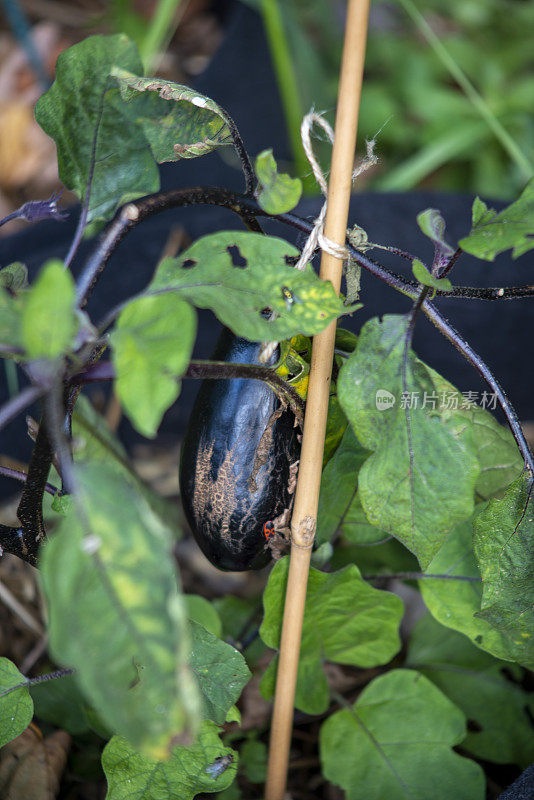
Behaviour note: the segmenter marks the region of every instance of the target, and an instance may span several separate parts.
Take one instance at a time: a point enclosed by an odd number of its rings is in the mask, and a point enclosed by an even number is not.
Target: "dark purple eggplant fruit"
[[[206,557],[219,569],[237,571],[262,568],[271,560],[271,552],[266,546],[265,523],[276,520],[290,505],[290,466],[298,460],[300,447],[294,415],[288,408],[273,422],[272,415],[280,406],[280,402],[272,390],[262,381],[249,379],[211,380],[203,380],[194,405],[182,445],[180,469],[180,489],[185,514],[195,539]],[[235,336],[231,331],[224,329],[212,356],[213,360],[237,363],[259,363],[260,343],[253,343]],[[263,436],[270,422],[270,430]]]

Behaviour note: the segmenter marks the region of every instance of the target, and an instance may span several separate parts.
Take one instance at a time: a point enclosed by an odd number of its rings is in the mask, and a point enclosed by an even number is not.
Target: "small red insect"
[[[269,540],[270,536],[272,536],[275,532],[275,527],[273,522],[271,521],[266,521],[263,527],[263,532],[267,541]]]

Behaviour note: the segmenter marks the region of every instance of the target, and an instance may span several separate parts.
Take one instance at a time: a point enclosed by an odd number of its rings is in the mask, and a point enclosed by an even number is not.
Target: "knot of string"
[[[334,132],[332,128],[322,115],[314,111],[310,111],[303,119],[301,126],[301,136],[303,148],[314,175],[325,199],[318,216],[295,265],[296,269],[303,270],[318,248],[345,262],[349,260],[350,256],[345,246],[340,245],[326,237],[324,233],[324,228],[327,206],[328,185],[324,174],[315,155],[311,141],[311,133],[314,125],[321,127],[333,146],[334,140]],[[356,166],[352,174],[352,183],[360,175],[378,162],[378,158],[374,153],[375,139],[366,141],[366,155]],[[278,346],[278,342],[263,342],[260,350],[259,359],[260,363],[268,362]]]

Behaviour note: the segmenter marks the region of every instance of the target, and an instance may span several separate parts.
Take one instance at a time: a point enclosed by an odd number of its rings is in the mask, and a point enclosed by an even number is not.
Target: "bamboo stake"
[[[291,528],[292,541],[271,732],[265,800],[284,800],[291,739],[294,702],[309,567],[316,523],[336,326],[334,321],[321,333],[314,337],[300,463]],[[369,8],[369,0],[349,0],[339,87],[325,229],[325,236],[342,247],[345,243],[361,90]],[[320,269],[320,278],[331,281],[337,293],[341,289],[342,261],[323,250]]]

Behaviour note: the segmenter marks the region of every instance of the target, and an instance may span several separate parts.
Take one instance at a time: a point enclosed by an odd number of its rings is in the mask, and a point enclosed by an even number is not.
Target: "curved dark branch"
[[[95,251],[88,261],[78,284],[78,299],[82,304],[115,248],[131,227],[154,213],[174,207],[201,204],[213,204],[225,207],[237,213],[244,219],[259,216],[267,216],[309,234],[313,224],[292,213],[269,215],[251,198],[213,187],[193,187],[150,196],[123,208],[102,237]],[[445,319],[432,304],[425,300],[422,305],[422,310],[434,325],[443,333],[477,370],[496,394],[530,473],[534,475],[534,459],[522,431],[516,414],[507,397],[487,366],[453,327]],[[409,282],[388,270],[348,244],[347,248],[356,262],[367,271],[401,293],[416,301],[420,291],[419,284]],[[496,297],[504,297],[504,289],[498,289]],[[443,296],[454,296],[453,292],[437,293]],[[482,299],[481,290],[477,289],[475,296]],[[518,287],[515,291],[529,289],[533,287]],[[467,296],[465,286],[462,295]]]
[[[213,361],[191,361],[181,378],[210,379],[252,379],[265,381],[281,400],[289,405],[298,421],[302,425],[305,405],[304,401],[294,389],[271,368],[258,365],[243,364]],[[70,380],[71,385],[79,385],[115,379],[115,371],[112,363],[107,361],[96,363],[85,370],[72,376]]]
[[[12,398],[0,408],[0,430],[27,407],[37,400],[44,392],[43,388],[36,386],[29,386],[23,390],[17,395]]]
[[[0,475],[22,482],[26,482],[28,477],[27,473],[23,472],[23,471],[0,465]],[[48,493],[54,496],[58,493],[58,489],[53,485],[49,483],[45,483],[44,490]]]
[[[314,224],[290,212],[272,216],[266,213],[253,198],[216,187],[189,187],[150,196],[122,208],[101,237],[96,248],[87,261],[77,285],[77,298],[80,306],[84,305],[90,292],[115,249],[130,229],[152,215],[171,208],[195,205],[214,205],[225,207],[238,214],[249,229],[262,231],[255,218],[259,216],[270,217],[309,235]],[[456,286],[450,291],[437,290],[437,296],[484,300],[513,299],[534,296],[534,286],[480,288]],[[418,283],[389,270],[351,246],[347,245],[355,260],[365,269],[396,290],[415,299],[418,293]],[[387,248],[399,255],[408,256],[394,248]]]
[[[435,326],[460,352],[475,368],[494,392],[506,417],[517,444],[531,477],[534,476],[534,458],[525,437],[516,413],[506,394],[486,364],[454,327],[447,321],[433,304],[427,301],[423,305],[422,309],[428,318]]]
[[[46,535],[42,510],[42,500],[53,459],[54,453],[49,436],[47,423],[44,413],[41,418],[34,447],[28,469],[28,473],[24,488],[17,510],[17,516],[21,524],[21,531],[25,541],[25,547],[36,557],[40,543]]]
[[[236,124],[226,111],[223,116],[230,132],[235,150],[240,160],[245,180],[245,195],[252,196],[254,191],[256,180],[254,171],[247,151]]]
[[[260,380],[266,382],[282,402],[288,403],[302,428],[305,403],[297,392],[271,368],[257,365],[240,364],[212,361],[191,361],[183,377],[209,379],[232,378],[244,378]]]
[[[438,278],[442,278],[447,276],[450,272],[463,251],[459,246],[450,258],[438,272],[436,276]]]
[[[454,287],[452,291],[437,291],[437,296],[452,297],[480,300],[507,300],[520,299],[530,297],[534,297],[534,285],[528,285],[526,286],[498,287],[485,287],[481,288],[477,287],[458,286]]]
[[[112,254],[129,230],[150,216],[170,208],[197,205],[217,205],[228,208],[238,214],[248,228],[255,227],[255,215],[265,214],[254,200],[238,194],[214,187],[190,187],[153,195],[125,206],[117,214],[101,237],[96,248],[87,261],[80,277],[77,282],[77,301],[80,308],[85,304],[92,289]]]
[[[60,669],[53,672],[37,676],[32,678],[28,678],[22,682],[6,689],[0,692],[0,698],[18,689],[34,685],[75,674],[76,670],[71,668],[63,668],[65,669]]]

